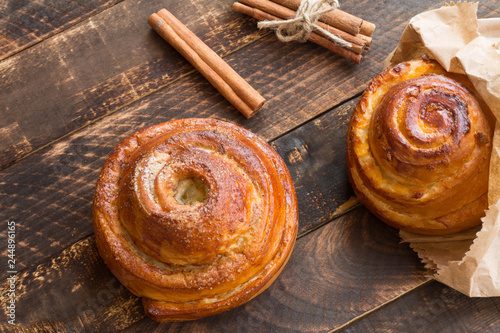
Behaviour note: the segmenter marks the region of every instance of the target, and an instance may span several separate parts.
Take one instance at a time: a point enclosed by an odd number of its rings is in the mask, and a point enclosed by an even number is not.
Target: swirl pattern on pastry
[[[181,119],[149,127],[133,134],[118,144],[105,163],[96,187],[94,199],[94,227],[99,251],[106,264],[122,283],[136,295],[141,296],[146,313],[156,321],[174,321],[195,319],[218,313],[242,304],[266,289],[280,273],[291,253],[297,233],[298,219],[296,196],[290,175],[282,159],[264,140],[244,129],[225,122],[209,119]]]
[[[473,89],[467,79],[446,72],[437,62],[426,59],[407,62],[388,69],[374,78],[359,101],[351,119],[348,131],[347,158],[349,177],[357,195],[368,208],[386,223],[404,230],[425,234],[445,234],[464,230],[478,224],[487,206],[488,175],[492,133],[481,105],[468,88]]]

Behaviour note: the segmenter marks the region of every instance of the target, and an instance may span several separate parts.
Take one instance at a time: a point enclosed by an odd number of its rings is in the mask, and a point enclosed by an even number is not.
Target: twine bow
[[[310,33],[317,29],[319,31],[325,36],[338,45],[344,47],[351,47],[352,45],[339,36],[333,34],[316,24],[320,17],[324,14],[334,10],[340,6],[338,0],[302,0],[297,10],[295,17],[287,20],[262,21],[258,23],[258,28],[276,28],[276,34],[279,40],[283,42],[297,41],[304,42],[308,40]]]

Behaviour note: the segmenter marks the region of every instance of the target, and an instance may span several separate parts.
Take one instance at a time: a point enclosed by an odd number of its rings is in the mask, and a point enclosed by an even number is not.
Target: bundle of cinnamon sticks
[[[350,43],[351,47],[343,47],[336,44],[318,31],[312,32],[309,37],[309,40],[330,50],[355,63],[359,63],[362,58],[362,52],[370,47],[372,39],[371,37],[376,27],[374,24],[340,10],[336,9],[322,15],[317,23],[320,27]],[[296,16],[296,12],[302,0],[240,0],[232,5],[234,10],[250,16],[260,21],[267,20],[284,20],[292,18]]]

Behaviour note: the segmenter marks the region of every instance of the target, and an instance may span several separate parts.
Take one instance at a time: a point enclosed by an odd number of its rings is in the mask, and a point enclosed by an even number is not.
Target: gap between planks
[[[340,326],[328,331],[328,333],[337,333],[346,328],[357,322],[388,305],[405,296],[426,285],[430,283],[436,281],[432,278],[419,284],[397,296],[392,299],[387,301],[380,305],[352,319],[345,323]]]

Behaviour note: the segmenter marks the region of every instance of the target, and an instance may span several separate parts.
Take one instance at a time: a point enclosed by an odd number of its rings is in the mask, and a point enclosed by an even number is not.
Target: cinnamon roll
[[[105,262],[115,276],[133,293],[142,298],[146,314],[158,321],[177,321],[195,319],[219,313],[245,303],[266,289],[276,278],[289,258],[296,238],[298,223],[297,200],[290,175],[282,159],[265,141],[247,130],[225,122],[209,119],[183,119],[152,126],[136,132],[118,144],[105,163],[95,189],[93,213],[93,220],[98,249]]]
[[[444,234],[456,232],[478,225],[488,205],[487,198],[489,163],[491,150],[492,132],[484,112],[484,104],[475,98],[469,80],[461,76],[448,73],[435,61],[423,59],[402,63],[386,70],[374,78],[358,102],[349,124],[347,146],[347,164],[350,181],[360,201],[382,220],[397,228],[421,234]]]

